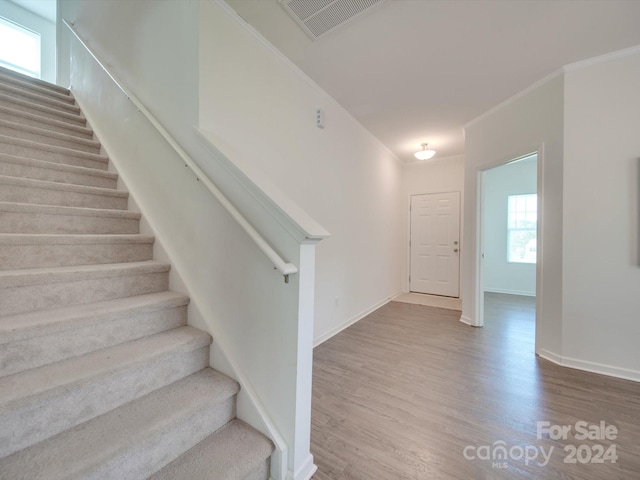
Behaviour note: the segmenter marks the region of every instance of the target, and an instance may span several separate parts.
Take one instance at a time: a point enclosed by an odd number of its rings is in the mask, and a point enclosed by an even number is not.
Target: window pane
[[[40,48],[41,48],[40,35],[5,19],[0,18],[0,65],[4,67],[33,77],[40,78],[41,53]]]
[[[512,195],[508,196],[508,222],[507,229],[508,233],[507,256],[509,262],[524,263],[536,263],[537,251],[536,239],[537,223],[537,194],[526,194],[524,195]]]

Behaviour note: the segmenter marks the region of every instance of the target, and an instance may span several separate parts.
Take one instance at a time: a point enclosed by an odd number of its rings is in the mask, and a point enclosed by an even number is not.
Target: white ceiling
[[[344,107],[403,161],[414,161],[413,153],[425,142],[438,152],[435,159],[464,153],[463,126],[491,108],[567,64],[640,44],[640,0],[388,0],[381,6],[313,42],[288,15],[277,0],[227,0],[228,4]]]
[[[31,12],[36,14],[52,22],[56,22],[56,0],[9,0],[16,4]]]

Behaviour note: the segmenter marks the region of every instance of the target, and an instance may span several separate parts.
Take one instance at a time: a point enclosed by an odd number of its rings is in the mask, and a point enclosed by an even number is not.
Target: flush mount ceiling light
[[[427,149],[428,145],[428,143],[421,143],[422,149],[414,154],[417,159],[422,160],[427,160],[433,157],[436,153],[436,151],[434,150]]]

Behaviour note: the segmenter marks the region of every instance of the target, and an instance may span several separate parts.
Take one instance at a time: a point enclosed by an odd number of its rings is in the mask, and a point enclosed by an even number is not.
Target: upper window
[[[41,49],[40,34],[32,31],[5,19],[0,17],[0,66],[22,73],[35,78],[40,78],[41,73],[40,69],[41,63]]]
[[[508,234],[508,262],[517,263],[536,263],[537,249],[536,241],[537,223],[537,194],[526,194],[522,195],[508,195],[508,226],[507,230]]]

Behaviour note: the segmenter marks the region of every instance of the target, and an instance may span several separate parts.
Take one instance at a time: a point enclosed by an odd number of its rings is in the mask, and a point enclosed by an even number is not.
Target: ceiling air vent
[[[381,4],[386,0],[280,0],[281,4],[284,8],[310,37],[315,40],[365,13],[374,7]]]

